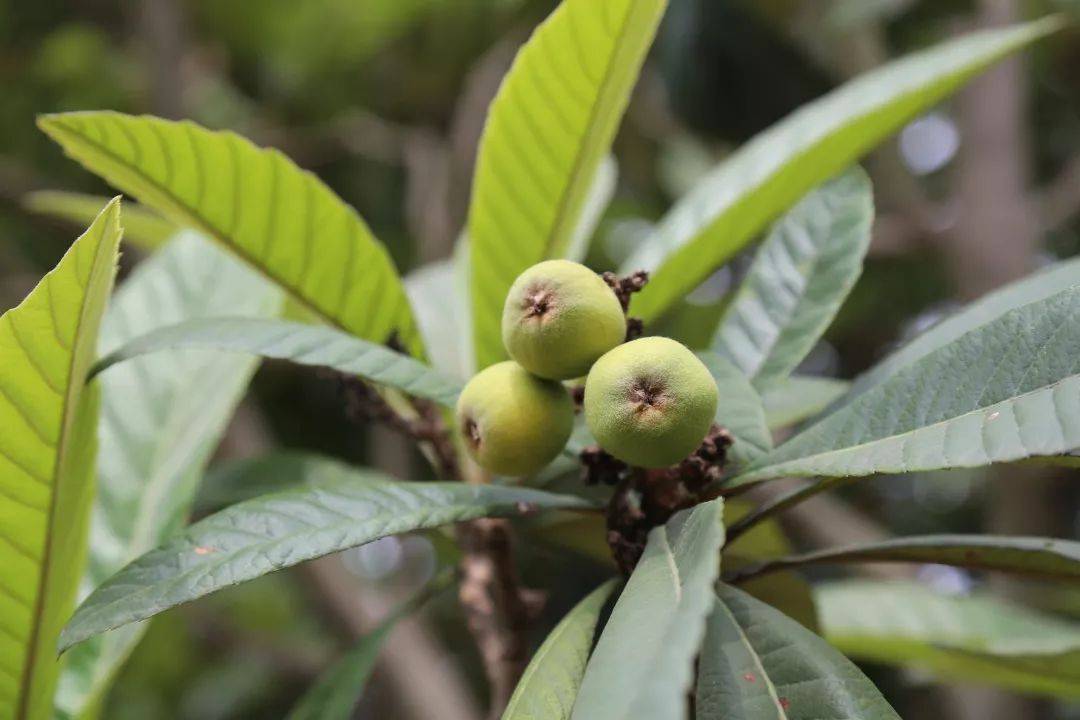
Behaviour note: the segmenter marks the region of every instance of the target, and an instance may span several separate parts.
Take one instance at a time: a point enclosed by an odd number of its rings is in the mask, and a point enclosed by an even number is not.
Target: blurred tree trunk
[[[959,97],[959,118],[962,140],[955,186],[960,215],[955,229],[944,248],[951,264],[958,290],[964,300],[974,299],[993,289],[1030,273],[1040,242],[1037,218],[1026,198],[1029,185],[1031,149],[1028,134],[1028,92],[1023,61],[1017,58],[1006,61],[973,82]],[[980,0],[979,26],[1002,26],[1018,21],[1014,0]]]
[[[137,37],[141,45],[147,77],[150,105],[152,112],[165,118],[178,119],[186,116],[184,70],[187,45],[187,31],[186,18],[177,0],[142,0],[137,20]]]
[[[954,232],[948,234],[944,247],[958,291],[964,300],[974,299],[995,288],[1031,273],[1041,241],[1038,220],[1027,197],[1030,180],[1029,96],[1025,62],[1019,57],[1002,63],[972,83],[960,96],[958,108],[962,147],[957,168],[955,190],[960,213]],[[1051,535],[1060,506],[1055,500],[1054,483],[1046,477],[1046,470],[1014,464],[992,468],[985,524],[988,533]],[[967,720],[1020,720],[1048,717],[1049,709],[1045,703],[990,689],[972,689],[962,692],[962,707],[956,708],[957,717]],[[1016,0],[978,0],[977,22],[980,27],[1006,26],[1020,20]],[[1007,594],[1018,595],[1022,587],[1014,581],[1001,581],[999,588]]]

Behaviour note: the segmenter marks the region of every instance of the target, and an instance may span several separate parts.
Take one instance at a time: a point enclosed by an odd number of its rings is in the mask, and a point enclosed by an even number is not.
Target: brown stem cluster
[[[612,288],[622,307],[623,311],[627,314],[632,295],[642,290],[647,284],[649,280],[649,275],[647,271],[639,270],[627,276],[620,277],[611,272],[606,272],[601,275],[602,279]],[[643,321],[639,318],[627,316],[627,325],[626,342],[642,337],[644,331]]]
[[[338,381],[347,416],[354,422],[372,421],[382,423],[419,443],[429,448],[439,476],[448,479],[459,479],[457,455],[454,445],[442,416],[435,404],[424,400],[413,399],[409,402],[416,414],[412,417],[404,417],[389,405],[386,399],[365,382],[356,377],[331,371]]]
[[[721,478],[732,438],[726,430],[714,425],[698,450],[678,465],[662,469],[633,468],[616,459],[597,446],[586,448],[581,454],[585,483],[614,485],[615,489],[606,510],[607,540],[617,565],[623,574],[629,576],[643,554],[649,531],[665,523],[677,512],[710,499],[713,489]]]

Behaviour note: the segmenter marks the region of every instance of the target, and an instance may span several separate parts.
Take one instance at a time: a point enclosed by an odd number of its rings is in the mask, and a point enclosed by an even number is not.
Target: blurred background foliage
[[[282,150],[324,179],[366,218],[404,272],[448,256],[464,219],[472,162],[486,107],[519,44],[555,4],[545,0],[0,0],[0,310],[14,306],[71,243],[74,228],[28,211],[22,198],[37,188],[107,193],[107,188],[69,161],[33,126],[36,113],[100,108],[194,119],[212,128],[229,128]],[[865,273],[830,332],[802,369],[807,373],[850,379],[897,344],[966,300],[1051,260],[1076,255],[1080,244],[1080,35],[1072,29],[1036,47],[1026,58],[909,126],[866,162],[877,186],[878,224]],[[617,142],[619,188],[592,245],[588,261],[599,271],[617,266],[670,203],[732,149],[799,106],[871,67],[959,32],[1078,6],[1061,0],[674,0]],[[239,587],[159,618],[128,665],[103,713],[108,718],[260,718],[281,716],[320,668],[344,646],[350,630],[334,623],[308,572],[300,569]],[[794,543],[807,547],[868,537],[886,527],[895,533],[992,530],[1080,537],[1076,472],[1026,466],[874,479],[845,490],[842,504],[809,503],[788,525]],[[268,363],[218,455],[239,458],[275,445],[308,448],[421,476],[423,465],[390,434],[347,418],[335,382],[301,370]],[[537,640],[604,571],[598,528],[569,523],[524,537],[525,581],[552,593]],[[904,717],[1079,718],[1080,708],[966,688],[946,691],[919,674],[872,666],[868,670]],[[448,543],[437,535],[379,542],[347,554],[344,565],[364,582],[352,590],[373,613],[429,576]],[[474,651],[448,594],[431,606],[424,624],[442,673],[459,663],[469,694],[484,693]],[[665,330],[690,342],[704,338],[745,258],[705,282],[665,324]],[[360,709],[362,717],[421,717],[403,697],[401,660],[384,662]],[[963,592],[985,580],[960,571],[924,566],[917,576],[947,592]],[[990,207],[1027,220],[1002,243],[988,236],[977,209]],[[1035,591],[1025,599],[1080,617],[1080,598]],[[209,486],[203,508],[217,507],[224,498]],[[140,252],[128,247],[123,267],[136,263]],[[415,640],[396,636],[390,647]]]

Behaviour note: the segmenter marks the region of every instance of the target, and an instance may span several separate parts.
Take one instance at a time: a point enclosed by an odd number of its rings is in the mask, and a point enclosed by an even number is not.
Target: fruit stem
[[[489,717],[493,720],[500,718],[525,668],[528,658],[527,636],[530,624],[539,614],[546,600],[546,593],[523,587],[516,569],[512,528],[506,519],[483,518],[458,525],[455,532],[463,554],[460,567],[459,601],[464,611],[468,627],[479,649],[491,690]]]

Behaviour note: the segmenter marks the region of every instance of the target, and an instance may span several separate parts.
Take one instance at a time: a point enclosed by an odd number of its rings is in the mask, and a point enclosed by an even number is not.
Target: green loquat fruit
[[[601,447],[615,457],[631,465],[649,468],[667,467],[682,460],[699,447],[712,424],[718,404],[718,393],[715,381],[706,367],[689,349],[672,339],[661,337],[647,337],[621,345],[607,353],[595,363],[587,378],[584,403],[586,423]]]
[[[565,260],[550,260],[534,265],[517,278],[507,295],[502,320],[502,335],[504,346],[511,357],[531,373],[547,379],[563,380],[583,376],[599,357],[623,341],[626,331],[626,322],[622,307],[613,290],[594,272],[581,264]]]
[[[511,476],[529,475],[541,469],[557,456],[568,440],[573,426],[573,404],[565,388],[559,383],[536,377],[511,360],[487,367],[469,381],[459,397],[456,408],[457,426],[468,454],[482,467],[496,474]]]

